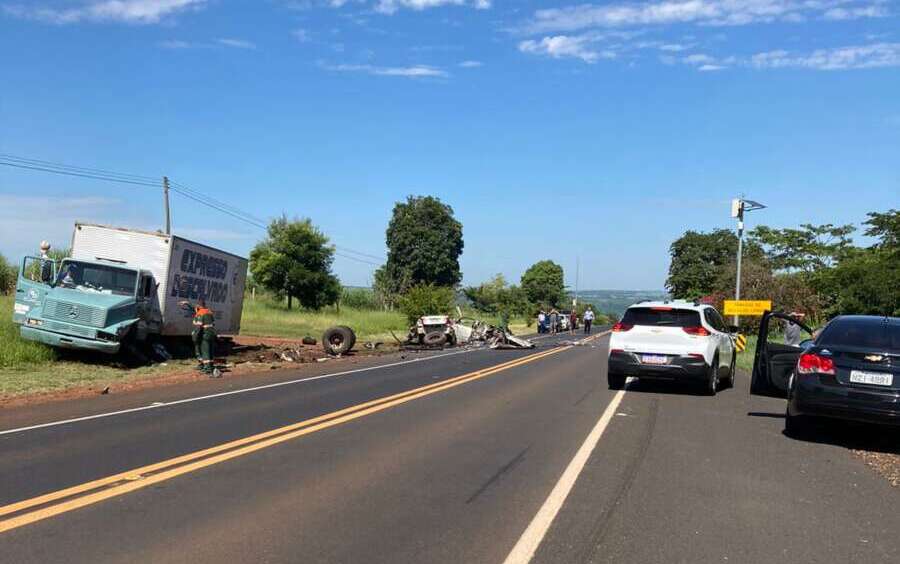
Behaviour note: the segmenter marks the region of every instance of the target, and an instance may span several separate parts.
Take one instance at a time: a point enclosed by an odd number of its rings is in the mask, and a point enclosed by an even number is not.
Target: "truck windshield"
[[[84,291],[127,296],[133,296],[135,292],[137,272],[112,266],[77,262],[73,261],[64,261],[57,277],[56,286]]]

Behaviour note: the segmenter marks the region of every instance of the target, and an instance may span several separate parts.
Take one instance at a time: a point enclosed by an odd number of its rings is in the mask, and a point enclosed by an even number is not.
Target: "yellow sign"
[[[743,352],[746,348],[747,338],[742,334],[735,334],[735,345],[737,352]]]
[[[770,300],[742,300],[738,301],[734,300],[724,300],[724,315],[753,316],[762,316],[765,311],[771,311],[772,303]]]

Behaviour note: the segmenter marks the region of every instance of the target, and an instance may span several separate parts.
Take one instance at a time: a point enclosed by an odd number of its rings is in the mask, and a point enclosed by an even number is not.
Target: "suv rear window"
[[[627,310],[621,323],[628,325],[649,326],[682,327],[696,327],[701,325],[700,316],[699,312],[691,310],[668,308],[635,307]]]
[[[848,346],[887,351],[900,351],[900,324],[885,322],[883,318],[872,318],[870,319],[836,319],[827,326],[817,341],[816,345],[827,346]]]

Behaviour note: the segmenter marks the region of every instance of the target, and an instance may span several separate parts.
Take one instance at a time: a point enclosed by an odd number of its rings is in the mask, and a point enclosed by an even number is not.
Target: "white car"
[[[732,332],[714,307],[694,302],[677,300],[638,303],[629,307],[620,322],[613,327],[609,346],[608,369],[608,380],[610,389],[622,389],[628,376],[635,376],[641,379],[656,379],[700,383],[708,395],[714,395],[721,385],[733,387],[735,374],[735,346]]]

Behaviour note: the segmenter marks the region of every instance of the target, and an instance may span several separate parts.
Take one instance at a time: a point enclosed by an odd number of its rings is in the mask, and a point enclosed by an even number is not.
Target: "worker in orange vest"
[[[192,323],[193,323],[192,338],[195,354],[199,362],[198,369],[204,372],[212,374],[217,334],[215,330],[215,322],[213,310],[207,308],[205,300],[202,296],[194,307],[187,302],[182,302],[183,307],[191,307],[194,313]]]

